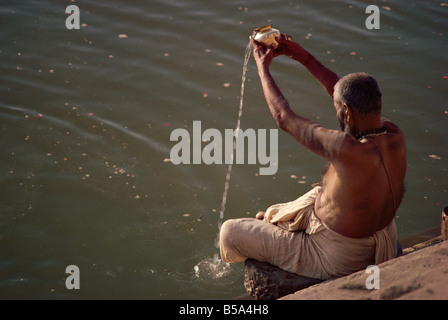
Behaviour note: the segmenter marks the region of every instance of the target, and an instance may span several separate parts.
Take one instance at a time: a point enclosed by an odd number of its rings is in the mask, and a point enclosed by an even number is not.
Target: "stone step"
[[[248,294],[252,297],[258,300],[274,300],[289,294],[308,287],[315,284],[322,282],[322,280],[307,277],[288,272],[281,269],[268,263],[261,262],[251,259],[247,259],[245,263],[245,276],[244,285]]]
[[[364,269],[348,276],[320,283],[281,298],[280,300],[374,300],[448,300],[448,241],[440,241],[394,259],[390,260],[378,265],[378,272],[379,288],[367,289],[366,281],[370,275]]]

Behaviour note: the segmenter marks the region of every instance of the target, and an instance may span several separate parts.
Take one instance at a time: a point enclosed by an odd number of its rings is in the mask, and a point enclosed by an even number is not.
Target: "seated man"
[[[224,222],[220,234],[220,252],[224,262],[241,262],[248,258],[270,263],[290,272],[318,279],[327,279],[342,276],[363,269],[372,264],[378,264],[396,256],[396,231],[394,216],[401,202],[404,191],[404,180],[407,166],[405,140],[403,134],[395,124],[381,116],[381,93],[375,78],[365,73],[350,74],[341,78],[324,66],[288,35],[282,34],[277,40],[279,44],[277,48],[269,47],[252,39],[254,57],[257,65],[264,96],[272,116],[279,127],[289,133],[301,144],[317,155],[327,160],[329,164],[320,185],[294,201],[274,205],[254,218],[231,219]],[[284,54],[304,65],[333,99],[341,131],[327,129],[293,112],[274,80],[269,69],[272,59],[280,54]]]

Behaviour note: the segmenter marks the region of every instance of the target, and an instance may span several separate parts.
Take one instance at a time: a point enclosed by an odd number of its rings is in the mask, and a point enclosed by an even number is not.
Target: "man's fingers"
[[[279,42],[293,41],[293,39],[289,34],[281,33],[280,36],[276,37],[276,40]]]
[[[287,40],[292,40],[292,36],[288,34],[284,33],[280,34]]]
[[[260,42],[256,40],[252,37],[250,37],[250,40],[254,49],[265,49],[266,51],[267,47],[266,44],[262,42]]]

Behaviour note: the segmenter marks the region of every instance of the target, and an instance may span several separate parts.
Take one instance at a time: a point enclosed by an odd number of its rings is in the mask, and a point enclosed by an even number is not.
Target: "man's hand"
[[[279,44],[274,53],[275,57],[279,55],[283,54],[287,56],[292,59],[296,60],[303,64],[307,64],[306,63],[310,57],[310,54],[301,46],[296,42],[295,42],[291,36],[287,34],[281,33],[280,37],[276,37],[277,42]]]
[[[329,96],[333,96],[334,90],[334,86],[340,78],[336,74],[327,68],[321,63],[316,59],[306,50],[303,47],[293,40],[291,36],[287,34],[281,33],[280,37],[275,37],[279,45],[277,47],[274,51],[274,57],[283,54],[299,62],[304,65],[307,69],[316,79],[322,86]]]
[[[256,40],[251,37],[250,36],[250,40],[252,44],[253,48],[253,55],[257,65],[258,69],[259,72],[268,71],[273,58],[274,58],[274,51],[272,46],[267,46],[263,43]]]
[[[260,220],[264,220],[265,214],[266,213],[262,211],[258,211],[256,215],[256,219]]]

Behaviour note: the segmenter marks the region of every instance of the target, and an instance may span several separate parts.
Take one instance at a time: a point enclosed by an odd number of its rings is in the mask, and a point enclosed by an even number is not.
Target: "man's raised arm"
[[[276,39],[279,44],[278,48],[274,52],[275,56],[282,54],[284,54],[293,59],[303,64],[307,69],[316,79],[321,85],[328,94],[332,97],[333,95],[335,85],[339,79],[338,75],[333,72],[327,68],[310,54],[310,53],[292,39],[292,37],[286,34],[281,34],[281,36],[276,38]]]
[[[346,136],[343,132],[324,128],[310,120],[294,113],[285,97],[283,95],[275,82],[269,70],[270,65],[274,56],[274,50],[252,39],[251,40],[254,50],[254,58],[256,62],[264,96],[271,114],[279,127],[293,136],[299,142],[311,151],[330,161],[338,158],[339,150],[338,146],[340,146]]]

